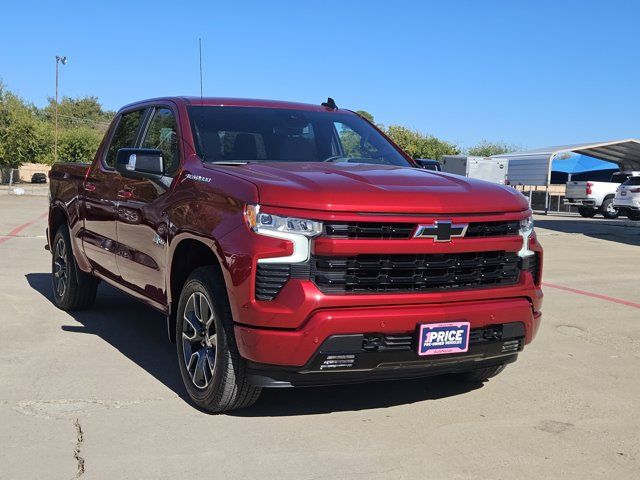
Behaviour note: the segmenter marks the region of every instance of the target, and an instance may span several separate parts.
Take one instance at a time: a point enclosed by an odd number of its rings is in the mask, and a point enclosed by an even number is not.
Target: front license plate
[[[621,196],[626,196],[626,191],[621,191]]]
[[[468,351],[470,324],[469,322],[448,322],[446,323],[424,324],[420,325],[419,334],[418,354],[422,356],[455,353],[463,353]]]

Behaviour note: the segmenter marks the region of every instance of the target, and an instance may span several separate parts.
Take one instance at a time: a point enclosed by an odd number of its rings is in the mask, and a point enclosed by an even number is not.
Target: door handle
[[[125,199],[131,199],[133,196],[133,192],[130,190],[124,189],[126,190],[119,190],[117,194],[118,198]]]
[[[84,187],[85,191],[90,192],[94,192],[96,189],[96,185],[92,183],[88,182],[86,182]]]

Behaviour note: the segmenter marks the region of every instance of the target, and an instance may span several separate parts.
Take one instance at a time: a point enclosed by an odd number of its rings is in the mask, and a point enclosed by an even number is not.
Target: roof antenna
[[[328,97],[327,101],[320,104],[324,107],[333,110],[337,110],[338,108],[333,98],[329,97]]]
[[[201,105],[203,101],[203,78],[202,57],[202,44],[200,36],[199,39],[199,60],[200,80],[200,89]]]

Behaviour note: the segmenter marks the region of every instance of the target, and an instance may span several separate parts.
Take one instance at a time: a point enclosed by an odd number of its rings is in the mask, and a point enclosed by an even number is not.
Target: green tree
[[[53,138],[51,128],[39,118],[37,107],[27,103],[20,97],[6,90],[5,86],[0,83],[0,166],[16,168],[23,163],[30,162],[44,163],[51,161]]]
[[[409,155],[413,158],[429,158],[438,160],[444,155],[452,155],[459,154],[460,150],[458,146],[452,143],[437,138],[431,135],[425,135],[416,130],[412,130],[402,126],[395,125],[388,127],[385,133]]]
[[[59,161],[83,162],[88,163],[92,161],[102,139],[102,134],[98,131],[85,127],[77,127],[79,128],[68,129],[62,132],[59,138],[58,147],[58,157]]]
[[[358,110],[354,113],[356,113],[367,119],[369,122],[374,123],[374,118],[372,114],[366,111],[362,110]]]
[[[59,128],[64,128],[85,127],[95,129],[103,132],[107,130],[109,124],[115,113],[111,111],[104,111],[96,96],[89,96],[74,98],[64,96],[60,102],[58,108],[58,122]],[[50,122],[54,122],[55,118],[55,99],[49,97],[49,103],[43,110],[44,114]]]
[[[518,146],[501,142],[490,142],[486,140],[483,140],[476,145],[468,149],[467,154],[470,156],[478,156],[485,157],[507,153],[516,151],[520,149]]]

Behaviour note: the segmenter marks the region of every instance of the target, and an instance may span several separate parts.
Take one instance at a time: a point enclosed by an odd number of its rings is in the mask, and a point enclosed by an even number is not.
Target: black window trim
[[[135,108],[136,107],[119,112],[111,130],[108,135],[109,135],[108,141],[102,154],[100,161],[102,168],[111,172],[115,172],[115,167],[109,166],[106,161],[106,157],[109,151],[114,136],[123,116],[131,112],[142,111],[142,116],[136,132],[136,136],[135,145],[131,146],[136,149],[140,143],[140,132],[142,128],[146,123],[149,109],[148,105],[143,107]]]
[[[178,165],[175,171],[170,175],[164,175],[172,179],[180,169],[182,165],[182,160],[183,156],[181,151],[180,140],[182,138],[178,118],[179,118],[176,109],[172,106],[165,103],[160,103],[147,106],[145,114],[141,123],[142,128],[139,130],[136,143],[136,147],[140,146],[146,136],[155,112],[159,109],[166,109],[170,111],[174,117],[176,126],[176,132],[178,140],[178,146],[177,150],[178,158]]]

